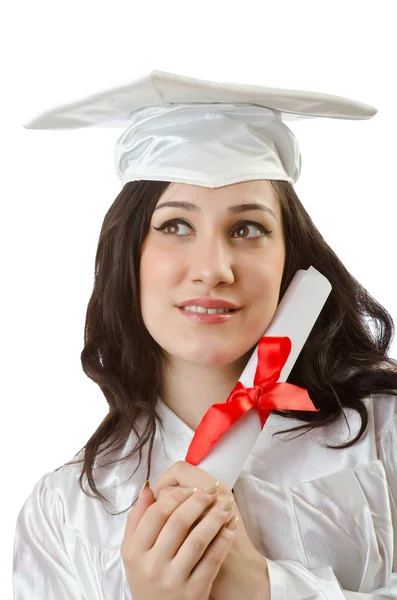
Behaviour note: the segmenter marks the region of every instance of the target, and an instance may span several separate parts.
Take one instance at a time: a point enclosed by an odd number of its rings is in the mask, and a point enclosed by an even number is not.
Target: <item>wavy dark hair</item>
[[[142,459],[142,449],[148,442],[147,480],[150,476],[151,457],[157,422],[163,428],[163,423],[156,409],[162,361],[166,360],[165,353],[147,331],[141,315],[139,278],[141,249],[149,228],[151,218],[158,200],[170,184],[156,181],[134,181],[126,184],[106,214],[101,230],[95,261],[95,282],[86,313],[84,345],[80,360],[85,374],[100,387],[109,405],[108,413],[83,448],[82,458],[65,464],[84,463],[78,483],[85,494],[107,504],[108,500],[97,488],[94,476],[97,459],[122,449],[132,430],[139,440],[128,455],[100,464],[106,466],[128,460],[139,452],[138,468]],[[368,424],[368,414],[362,399],[371,394],[397,394],[397,361],[387,355],[394,336],[394,324],[390,315],[347,270],[320,234],[290,184],[286,182],[270,181],[282,209],[286,246],[286,256],[279,297],[280,301],[297,269],[307,269],[312,265],[331,281],[332,290],[288,378],[288,382],[306,389],[319,412],[289,411],[273,411],[283,417],[301,420],[305,424],[276,434],[304,430],[301,436],[312,429],[331,424],[343,417],[349,425],[344,410],[345,406],[355,410],[361,415],[361,428],[353,440],[340,446],[326,446],[336,450],[355,445],[364,434]],[[93,494],[87,493],[82,484],[85,474]]]

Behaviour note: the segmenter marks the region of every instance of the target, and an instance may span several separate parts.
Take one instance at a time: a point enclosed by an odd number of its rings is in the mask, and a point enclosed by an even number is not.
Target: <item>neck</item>
[[[194,431],[211,405],[225,402],[239,379],[251,355],[251,351],[234,362],[223,366],[200,365],[186,362],[181,359],[173,359],[171,365],[163,369],[162,381],[160,395],[169,408]]]

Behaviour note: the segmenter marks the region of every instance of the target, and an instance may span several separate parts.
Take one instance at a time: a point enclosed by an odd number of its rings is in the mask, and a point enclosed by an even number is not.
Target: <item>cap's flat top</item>
[[[77,101],[55,107],[42,113],[24,124],[24,128],[41,129],[73,129],[93,126],[104,127],[127,128],[130,124],[129,115],[135,111],[151,106],[164,106],[182,103],[247,103],[279,111],[283,120],[287,121],[309,117],[323,117],[345,119],[369,119],[377,113],[377,109],[361,102],[343,97],[315,92],[266,87],[258,85],[236,83],[218,82],[204,80],[157,70],[153,70],[150,74],[123,85],[120,85]]]

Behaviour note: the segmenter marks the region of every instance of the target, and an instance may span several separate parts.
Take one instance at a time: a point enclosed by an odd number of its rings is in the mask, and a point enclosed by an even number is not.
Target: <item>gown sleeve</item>
[[[274,561],[267,559],[271,591],[271,600],[323,600],[388,600],[397,599],[397,414],[389,425],[384,429],[377,444],[378,456],[385,468],[393,517],[394,541],[394,555],[391,560],[390,576],[384,587],[364,593],[342,589],[331,567],[327,567],[311,571],[295,561],[287,560],[280,560]]]
[[[75,576],[73,568],[65,548],[63,537],[64,510],[61,499],[48,482],[47,473],[36,483],[31,494],[25,502],[20,511],[17,518],[14,541],[13,562],[13,582],[14,600],[85,600],[85,596]]]

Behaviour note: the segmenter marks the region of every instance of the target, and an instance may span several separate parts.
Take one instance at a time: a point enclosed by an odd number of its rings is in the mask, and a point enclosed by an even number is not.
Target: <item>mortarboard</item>
[[[153,70],[150,74],[128,83],[46,111],[23,125],[30,129],[74,129],[90,127],[123,128],[123,132],[116,142],[114,158],[116,172],[123,186],[128,182],[138,180],[149,180],[179,182],[214,188],[248,180],[267,179],[287,181],[293,185],[298,179],[301,169],[301,158],[297,139],[284,121],[319,117],[345,119],[369,119],[377,113],[377,109],[361,102],[338,96],[313,92],[274,88],[248,84],[209,81],[157,70]]]

